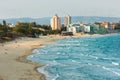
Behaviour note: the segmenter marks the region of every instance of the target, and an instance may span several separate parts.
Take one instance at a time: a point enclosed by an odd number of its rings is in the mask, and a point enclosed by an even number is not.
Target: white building
[[[76,28],[72,26],[73,27],[67,27],[67,32],[72,32],[74,35],[76,32]]]
[[[76,23],[72,24],[69,24],[67,27],[67,32],[73,32],[74,35],[75,33],[80,32],[80,24]]]
[[[84,25],[84,31],[85,33],[89,33],[90,31],[90,26],[88,26]]]
[[[13,27],[15,27],[15,25],[13,24],[8,24],[8,26],[12,28]]]

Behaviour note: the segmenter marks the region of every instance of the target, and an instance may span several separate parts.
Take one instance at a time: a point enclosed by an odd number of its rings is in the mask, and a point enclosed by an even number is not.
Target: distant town
[[[0,42],[9,41],[10,41],[16,38],[21,37],[39,37],[40,35],[43,36],[50,35],[54,35],[58,34],[64,36],[72,36],[76,34],[76,33],[85,34],[100,34],[115,33],[120,32],[120,24],[119,20],[118,22],[105,22],[107,21],[101,22],[88,23],[80,22],[78,21],[73,23],[72,21],[72,17],[69,15],[65,16],[64,19],[64,23],[62,23],[61,19],[56,13],[55,16],[52,17],[50,21],[50,24],[46,24],[42,25],[38,24],[35,22],[21,22],[19,21],[15,23],[17,24],[7,23],[6,19],[5,21],[4,19],[2,24],[0,24]]]

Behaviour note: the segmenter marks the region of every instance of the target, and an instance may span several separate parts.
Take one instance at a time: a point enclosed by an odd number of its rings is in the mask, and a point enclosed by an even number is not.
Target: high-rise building
[[[60,17],[59,17],[57,15],[53,16],[53,18],[51,20],[51,26],[52,30],[60,30],[61,28],[61,21]]]
[[[64,19],[64,26],[66,26],[70,24],[71,24],[71,18],[68,14],[68,16],[65,16]]]

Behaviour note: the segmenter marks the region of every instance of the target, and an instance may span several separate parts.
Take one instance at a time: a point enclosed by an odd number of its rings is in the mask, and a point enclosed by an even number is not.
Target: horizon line
[[[51,16],[47,17],[37,17],[39,18],[35,17],[14,17],[2,18],[0,20],[3,19],[11,19],[24,18],[29,18],[34,19],[47,18],[52,18],[54,15],[53,16],[49,17]],[[120,17],[114,16],[84,16],[80,15],[82,16],[70,16],[73,17],[99,17],[112,18],[120,18]],[[62,18],[66,16],[61,16],[57,15]]]

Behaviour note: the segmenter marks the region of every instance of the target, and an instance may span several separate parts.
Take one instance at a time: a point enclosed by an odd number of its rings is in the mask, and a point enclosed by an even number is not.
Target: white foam
[[[81,44],[55,44],[58,46],[79,46]]]
[[[41,67],[36,70],[39,70],[37,71],[46,75],[46,79],[49,80],[55,80],[60,76],[58,75],[55,76],[51,74],[45,70],[45,67],[49,66],[50,65],[45,65],[47,66]]]
[[[74,60],[72,60],[72,62],[77,62]]]
[[[112,64],[118,66],[120,64],[116,62],[112,62]]]
[[[91,55],[92,58],[98,59],[98,57],[97,56],[93,56]]]
[[[57,54],[61,54],[59,51]]]
[[[82,56],[84,56],[84,54],[79,54]]]
[[[80,41],[65,41],[68,42],[72,43],[76,42],[76,43]]]
[[[72,60],[72,62],[77,63],[81,63],[77,61],[75,61],[77,60]]]
[[[33,53],[39,53],[39,52],[36,48],[35,50],[34,48]]]
[[[120,76],[120,73],[112,70],[113,69],[107,68],[103,66],[102,68],[115,74],[119,76]]]
[[[54,59],[53,62],[54,64],[58,64],[57,63]]]
[[[110,60],[118,60],[115,58],[103,58],[101,59]]]
[[[30,58],[33,58],[35,56],[31,55]]]
[[[88,63],[88,65],[93,65],[90,63]]]
[[[48,64],[48,66],[53,65],[61,65],[61,63],[60,63],[55,60],[54,60]]]
[[[51,80],[56,80],[59,76],[59,74],[58,74]]]

